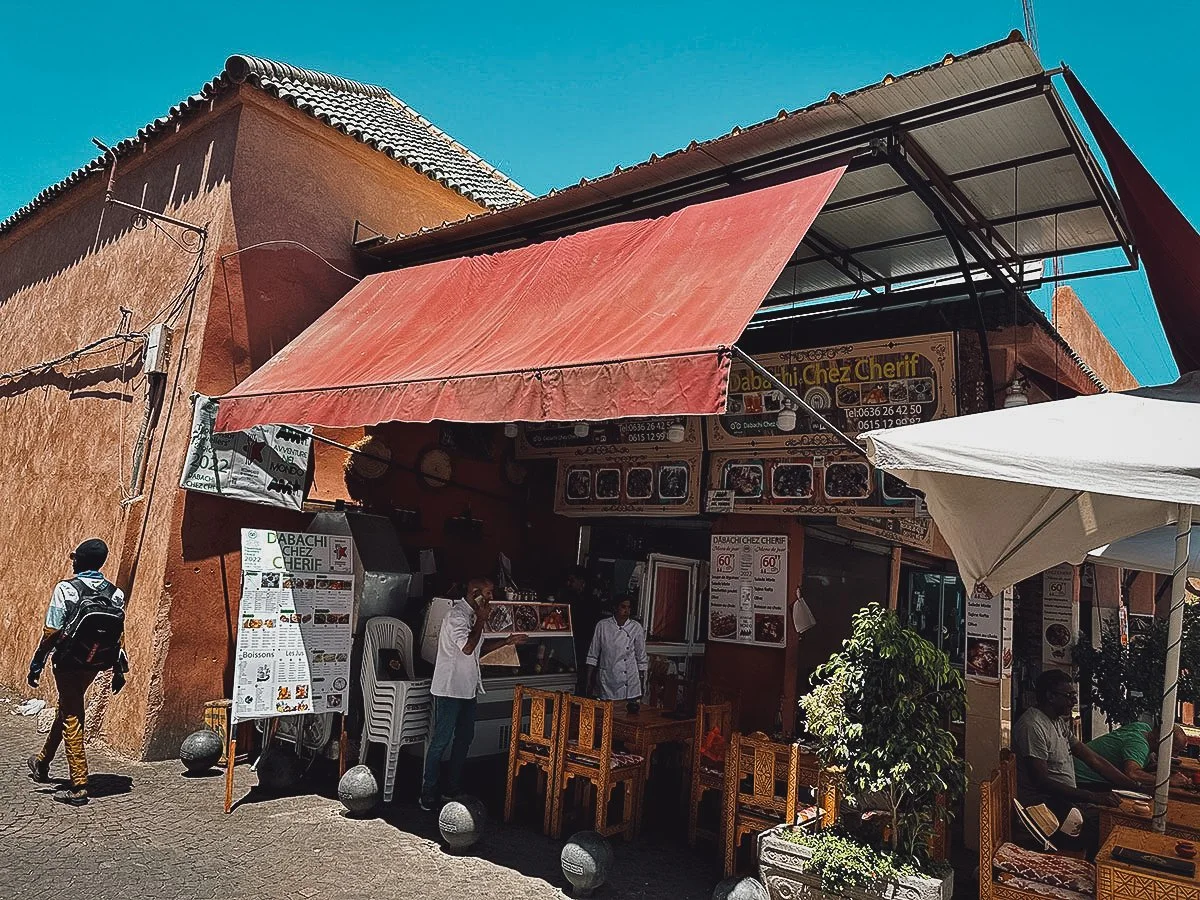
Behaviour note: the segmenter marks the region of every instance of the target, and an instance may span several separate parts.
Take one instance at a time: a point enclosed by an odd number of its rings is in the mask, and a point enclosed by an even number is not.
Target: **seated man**
[[[1156,760],[1159,743],[1159,730],[1144,722],[1132,722],[1088,742],[1086,746],[1136,782],[1145,792],[1152,793],[1156,783]],[[1074,763],[1077,786],[1089,789],[1104,789],[1113,786],[1081,759],[1076,759]],[[1173,756],[1181,755],[1188,741],[1181,726],[1175,726],[1173,734]],[[1171,786],[1182,786],[1188,782],[1181,773],[1171,776]]]
[[[1060,670],[1048,670],[1036,682],[1037,703],[1021,716],[1013,729],[1013,749],[1017,759],[1017,791],[1020,802],[1027,806],[1044,803],[1062,822],[1072,808],[1078,808],[1083,815],[1083,831],[1076,839],[1059,831],[1051,840],[1062,849],[1083,849],[1092,857],[1098,848],[1098,806],[1117,807],[1120,801],[1108,789],[1090,790],[1078,788],[1072,757],[1081,759],[1110,785],[1131,790],[1137,790],[1138,784],[1073,736],[1070,720],[1078,697],[1070,676]]]

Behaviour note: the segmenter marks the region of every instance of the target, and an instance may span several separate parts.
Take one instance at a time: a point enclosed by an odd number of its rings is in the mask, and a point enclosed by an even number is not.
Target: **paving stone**
[[[325,792],[266,800],[250,792],[257,780],[246,765],[235,769],[235,796],[247,798],[228,817],[222,812],[224,781],[222,777],[184,778],[178,761],[149,764],[124,761],[90,749],[89,761],[97,796],[86,808],[71,808],[50,799],[59,785],[38,785],[28,779],[24,759],[41,744],[34,718],[10,715],[11,706],[0,702],[0,899],[17,900],[87,896],[92,900],[217,900],[288,900],[311,897],[334,900],[478,898],[482,900],[560,900],[566,896],[558,860],[561,845],[526,827],[495,825],[471,854],[451,855],[440,848],[435,817],[421,812],[409,798],[400,798],[377,819],[346,819],[333,795],[337,782],[303,788]],[[706,900],[720,877],[719,854],[710,849],[693,851],[677,840],[653,836],[631,843],[614,840],[617,864],[614,880],[602,897],[635,900]],[[65,761],[56,759],[51,776],[66,779]],[[83,891],[80,872],[92,873]],[[493,822],[499,821],[500,808],[492,803]]]

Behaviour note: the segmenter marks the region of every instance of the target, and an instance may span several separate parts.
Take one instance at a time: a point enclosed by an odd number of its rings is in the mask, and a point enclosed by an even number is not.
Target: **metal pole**
[[[774,387],[784,393],[787,398],[810,416],[821,423],[848,448],[860,456],[866,457],[866,450],[859,444],[832,424],[826,417],[807,403],[790,387],[740,348],[735,345],[730,348],[730,352]]]
[[[1191,504],[1180,504],[1178,515],[1174,565],[1172,579],[1172,600],[1168,628],[1168,640],[1165,669],[1155,793],[1153,830],[1158,833],[1165,833],[1171,767],[1172,746],[1177,700],[1183,620],[1183,608],[1187,585],[1191,530],[1193,510]]]

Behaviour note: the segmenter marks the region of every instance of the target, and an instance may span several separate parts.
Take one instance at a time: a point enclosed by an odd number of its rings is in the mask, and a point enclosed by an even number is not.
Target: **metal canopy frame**
[[[846,174],[753,318],[751,328],[767,328],[790,318],[829,310],[888,309],[946,278],[976,305],[979,337],[986,349],[987,338],[980,296],[999,292],[1009,297],[1032,286],[1137,269],[1138,258],[1115,193],[1052,84],[1061,69],[1043,70],[1033,57],[1013,67],[998,44],[982,52],[999,52],[986,77],[971,69],[926,95],[919,86],[877,101],[860,92],[851,93],[850,118],[838,108],[843,98],[831,95],[828,121],[820,103],[801,111],[814,125],[788,126],[789,113],[768,122],[678,152],[515,207],[388,241],[363,241],[358,247],[383,267],[406,266],[519,247],[599,225],[665,215],[687,205],[795,179],[816,168],[845,163]],[[1043,259],[1107,253],[1122,251],[1123,265],[1104,259],[1065,274],[1037,272],[1031,279],[1029,266]],[[1012,204],[1008,204],[1007,172],[1012,172]],[[1060,216],[1065,237],[1059,245]]]

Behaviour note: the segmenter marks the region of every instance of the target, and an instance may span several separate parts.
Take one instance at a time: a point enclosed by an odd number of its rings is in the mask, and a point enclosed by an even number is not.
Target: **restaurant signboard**
[[[849,516],[839,515],[836,522],[839,526],[870,535],[887,539],[891,542],[932,553],[935,547],[935,526],[932,518],[915,516],[895,517],[861,516]]]
[[[804,516],[912,517],[918,496],[903,482],[893,476],[875,469],[862,457],[843,450],[813,451],[794,449],[712,454],[709,470],[709,491],[732,491],[733,512]]]
[[[954,416],[957,410],[956,399],[955,341],[953,332],[799,350],[755,356],[756,360],[845,433],[853,435],[877,428],[895,427]],[[782,431],[777,422],[789,400],[760,375],[736,359],[731,366],[727,413],[707,419],[708,447],[714,450],[754,448],[816,448],[837,446],[839,439],[799,410],[794,430]]]
[[[567,458],[582,459],[621,456],[659,454],[678,455],[701,450],[701,429],[699,417],[669,417],[633,418],[587,423],[586,434],[576,434],[576,423],[559,422],[520,423],[515,446],[515,456],[522,459],[547,458]]]
[[[554,508],[556,513],[571,516],[606,515],[673,516],[697,514],[700,510],[700,456],[699,451],[685,455],[671,456],[635,456],[601,459],[560,459],[558,463]]]

